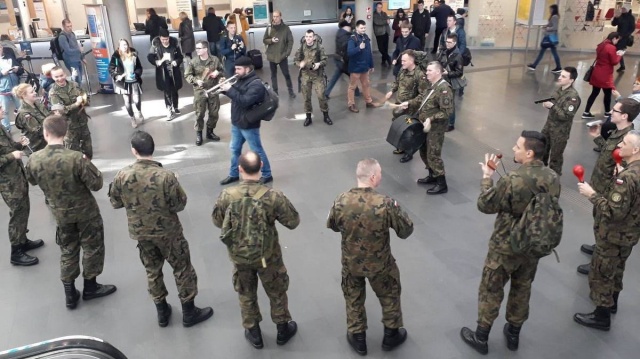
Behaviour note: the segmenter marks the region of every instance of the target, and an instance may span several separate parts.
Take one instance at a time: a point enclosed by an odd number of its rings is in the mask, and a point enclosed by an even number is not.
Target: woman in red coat
[[[620,39],[620,35],[616,32],[613,32],[608,35],[606,40],[599,44],[596,49],[596,59],[594,68],[589,82],[592,86],[592,92],[587,101],[586,107],[582,117],[584,119],[591,119],[596,117],[590,113],[591,107],[599,94],[601,89],[604,93],[605,118],[610,116],[612,90],[615,88],[613,79],[614,67],[619,63],[624,52],[623,50],[616,50],[616,45]]]

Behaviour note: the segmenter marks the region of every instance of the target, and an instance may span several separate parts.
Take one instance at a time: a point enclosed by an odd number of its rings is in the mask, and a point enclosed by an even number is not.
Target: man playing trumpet
[[[203,119],[206,111],[208,110],[208,116],[206,132],[206,138],[217,142],[221,138],[214,134],[213,130],[215,129],[218,119],[218,114],[220,106],[219,95],[214,92],[209,97],[206,90],[216,85],[222,77],[224,69],[221,62],[217,57],[209,55],[208,45],[208,41],[198,41],[195,48],[197,55],[188,65],[185,71],[185,75],[186,81],[194,86],[194,105],[196,116],[196,121],[195,125],[196,133],[196,145],[199,146],[203,143],[202,132],[204,123]]]

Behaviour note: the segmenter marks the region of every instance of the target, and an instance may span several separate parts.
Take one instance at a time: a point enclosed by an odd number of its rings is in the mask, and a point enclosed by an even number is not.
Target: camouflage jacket
[[[351,274],[358,276],[364,276],[382,271],[396,261],[391,253],[389,228],[393,229],[400,238],[405,239],[413,233],[413,222],[396,201],[389,197],[378,193],[373,188],[354,188],[349,191],[341,194],[336,198],[328,216],[327,227],[342,234],[342,261],[343,269],[347,269]]]
[[[478,209],[485,214],[497,214],[492,235],[489,244],[489,249],[498,253],[507,254],[513,254],[510,242],[510,232],[514,223],[519,220],[530,201],[535,195],[530,187],[534,182],[538,191],[548,192],[552,196],[558,198],[560,194],[560,184],[558,175],[552,170],[544,166],[541,160],[533,160],[499,179],[495,187],[491,178],[482,179],[481,186],[481,193],[477,202]]]
[[[102,173],[88,160],[84,158],[82,152],[67,149],[62,145],[48,145],[43,149],[34,153],[30,158],[26,166],[27,179],[31,184],[40,186],[49,202],[49,207],[58,224],[75,223],[89,220],[101,215],[96,201],[91,191],[99,191],[103,185]]]
[[[412,100],[418,96],[420,88],[420,83],[425,74],[416,66],[413,71],[402,69],[399,73],[396,80],[393,84],[391,90],[393,92],[397,92],[396,97],[399,102],[403,102]],[[417,109],[419,104],[414,108]]]
[[[301,70],[301,74],[312,77],[320,77],[324,75],[326,64],[327,66],[327,57],[324,48],[316,40],[312,46],[308,46],[304,41],[297,51],[294,57],[295,61],[294,60],[295,65],[299,67],[300,62],[305,61],[305,67]],[[315,63],[320,63],[318,70],[312,70],[312,68]]]
[[[68,80],[66,86],[60,86],[54,82],[50,90],[49,95],[50,101],[52,105],[61,104],[65,107],[64,112],[68,119],[69,129],[77,129],[87,126],[88,118],[89,118],[84,108],[89,104],[81,105],[76,105],[76,100],[78,96],[86,96],[85,91],[76,83]]]
[[[431,85],[425,91],[420,91],[417,97],[409,101],[409,108],[420,108],[423,100],[428,96],[426,102],[419,112],[419,120],[423,122],[428,118],[431,120],[431,131],[445,131],[447,127],[449,116],[453,113],[454,109],[453,91],[446,80],[442,79]]]
[[[23,146],[12,139],[9,133],[5,130],[3,126],[0,126],[0,192],[4,193],[11,192],[16,187],[15,183],[18,181],[23,181],[25,176],[24,167],[22,161],[15,158],[12,153],[17,150],[22,150]]]
[[[210,55],[207,60],[202,60],[196,55],[187,66],[184,75],[187,82],[193,85],[195,90],[203,90],[197,84],[198,79],[204,81],[203,88],[208,89],[214,86],[219,82],[220,78],[224,76],[224,69],[222,64],[218,57]],[[218,77],[214,79],[207,77],[208,74],[217,70],[219,73]]]
[[[640,161],[635,161],[628,164],[626,168],[620,172],[616,178],[612,179],[613,183],[611,189],[607,194],[597,193],[589,199],[594,205],[596,230],[599,234],[598,238],[606,238],[606,241],[617,245],[630,246],[637,244],[640,237]]]
[[[269,263],[269,257],[281,256],[281,250],[277,231],[275,225],[276,220],[289,229],[294,229],[299,225],[300,221],[299,215],[296,209],[284,194],[280,191],[273,189],[269,189],[266,194],[261,197],[261,200],[267,213],[269,233],[264,237],[268,239],[270,247],[265,248],[265,253],[271,253],[266,256]],[[224,189],[219,196],[213,208],[212,217],[213,222],[216,227],[221,228],[223,223],[227,208],[232,202],[244,196],[253,196],[258,190],[264,186],[256,181],[249,181],[243,180],[240,184],[230,187]]]
[[[581,103],[581,99],[578,93],[573,86],[569,86],[565,91],[561,87],[557,89],[553,96],[554,99],[550,101],[555,105],[549,109],[549,113],[544,127],[549,131],[558,131],[565,132],[568,137],[573,121],[573,119]]]
[[[606,194],[607,193],[612,182],[613,174],[615,167],[615,162],[612,156],[612,152],[616,149],[618,145],[629,131],[633,129],[633,125],[621,130],[616,130],[611,133],[607,140],[599,136],[594,139],[594,141],[601,150],[597,160],[590,180],[590,184],[595,191],[602,194]]]
[[[43,137],[42,126],[45,118],[51,114],[49,110],[40,102],[35,102],[33,106],[23,101],[16,117],[15,123],[16,127],[22,131],[23,135],[29,139],[30,143],[29,145],[33,151],[38,151],[45,147],[47,144]]]
[[[185,208],[187,201],[187,196],[179,183],[175,174],[168,170],[164,169],[160,163],[150,160],[138,160],[133,164],[121,169],[116,175],[109,187],[109,197],[113,208],[126,208],[130,238],[137,240],[148,240],[166,237],[174,237],[180,235],[183,229],[177,214]]]

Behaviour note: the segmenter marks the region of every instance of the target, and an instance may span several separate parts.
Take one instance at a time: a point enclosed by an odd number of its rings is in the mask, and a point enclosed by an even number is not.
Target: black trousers
[[[604,102],[605,112],[610,112],[611,107],[612,89],[602,88],[597,87],[593,86],[592,88],[592,92],[589,97],[584,112],[590,112],[590,110],[601,89],[604,93]]]
[[[387,63],[391,64],[391,60],[389,54],[388,55],[389,41],[389,34],[383,34],[385,35],[376,36],[377,43],[379,52],[381,53],[382,59],[382,63],[389,62]]]
[[[288,63],[288,59],[286,58],[278,63],[270,62],[271,80],[271,85],[274,91],[278,92],[277,70],[278,66],[279,66],[285,78],[288,90],[293,93],[293,87],[289,70]]]
[[[432,53],[436,53],[438,48],[440,39],[442,32],[446,30],[448,28],[444,27],[446,28],[436,28],[434,43],[434,46],[431,52]]]

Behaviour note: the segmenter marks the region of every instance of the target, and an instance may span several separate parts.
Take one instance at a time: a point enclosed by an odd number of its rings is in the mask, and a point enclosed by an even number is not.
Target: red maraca
[[[620,165],[622,162],[622,158],[620,152],[620,148],[616,148],[612,153],[612,156],[616,164]]]
[[[573,171],[574,175],[578,178],[579,182],[582,183],[584,182],[584,168],[583,166],[578,164],[573,167]]]

